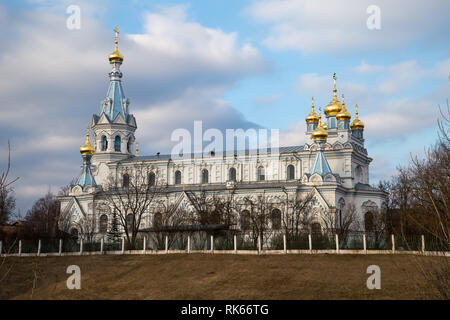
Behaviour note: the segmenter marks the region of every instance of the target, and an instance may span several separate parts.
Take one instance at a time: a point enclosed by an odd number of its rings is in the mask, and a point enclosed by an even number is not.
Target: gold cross
[[[120,33],[118,27],[119,26],[116,26],[113,31],[115,31],[115,42],[117,45],[118,41],[118,34]]]

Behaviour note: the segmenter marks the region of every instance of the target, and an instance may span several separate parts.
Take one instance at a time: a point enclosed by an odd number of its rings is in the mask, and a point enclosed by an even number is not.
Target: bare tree
[[[108,182],[105,191],[100,194],[100,198],[103,198],[111,209],[116,211],[120,223],[124,230],[126,236],[128,247],[135,250],[138,233],[144,216],[149,213],[150,207],[156,195],[161,194],[158,181],[159,180],[151,178],[152,171],[149,167],[139,164],[127,167],[122,169],[118,169],[108,177]]]
[[[328,226],[330,232],[338,235],[340,244],[342,247],[346,245],[350,235],[352,231],[359,229],[359,225],[358,214],[354,203],[350,203],[345,205],[345,207],[335,213],[334,219],[330,219]]]
[[[188,215],[185,209],[179,209],[178,204],[170,199],[169,194],[166,193],[164,198],[154,202],[153,215],[153,231],[151,236],[158,249],[164,249],[166,236],[168,237],[168,246],[170,247],[172,243],[178,240],[177,237],[171,236],[170,235],[176,234],[176,230],[181,228],[189,223]]]
[[[303,196],[296,191],[293,197],[289,197],[289,194],[283,189],[285,193],[286,197],[286,211],[283,217],[282,222],[285,233],[288,240],[291,238],[297,238],[309,225],[311,221],[311,203],[314,198],[314,194],[312,191]]]
[[[25,220],[29,236],[33,235],[33,237],[44,238],[56,238],[59,234],[60,208],[59,202],[55,195],[48,190],[47,194],[36,201],[30,210],[28,210]]]
[[[273,233],[273,229],[269,227],[269,221],[271,217],[272,210],[276,208],[274,203],[269,200],[265,192],[254,197],[250,196],[244,197],[240,205],[240,212],[247,211],[249,216],[244,218],[248,220],[248,227],[251,231],[250,235],[252,239],[253,243],[256,248],[259,236],[261,240],[261,244],[264,244],[269,239]]]
[[[13,191],[12,184],[16,182],[19,178],[10,179],[9,174],[11,166],[11,160],[10,143],[8,140],[8,158],[6,170],[0,174],[0,225],[7,223],[9,219],[15,208],[15,199],[13,195]]]

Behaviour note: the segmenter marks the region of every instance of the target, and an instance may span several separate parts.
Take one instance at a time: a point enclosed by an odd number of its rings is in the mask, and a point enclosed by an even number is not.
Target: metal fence
[[[144,253],[195,252],[202,252],[267,253],[299,253],[303,252],[318,253],[324,252],[347,253],[399,253],[403,252],[422,253],[449,253],[449,244],[429,235],[406,235],[367,234],[360,232],[353,232],[345,234],[323,233],[310,234],[302,232],[298,233],[277,231],[263,232],[259,233],[228,231],[210,233],[202,231],[198,232],[148,233],[137,238],[133,247],[123,238],[116,242],[112,242],[104,240],[96,241],[65,239],[19,240],[0,241],[0,255],[51,255],[129,253],[140,254]]]

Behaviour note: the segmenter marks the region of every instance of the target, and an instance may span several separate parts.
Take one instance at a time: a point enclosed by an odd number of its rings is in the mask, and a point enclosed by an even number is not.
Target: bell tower
[[[134,133],[137,127],[135,119],[133,115],[129,113],[129,101],[125,96],[121,81],[122,75],[120,68],[124,58],[118,49],[118,37],[119,31],[117,25],[114,30],[115,34],[115,46],[114,50],[108,57],[112,69],[109,73],[110,80],[106,96],[101,105],[100,115],[93,115],[92,124],[92,128],[94,132],[95,152],[93,156],[93,163],[95,167],[102,163],[122,160],[126,158],[133,157],[135,138]]]

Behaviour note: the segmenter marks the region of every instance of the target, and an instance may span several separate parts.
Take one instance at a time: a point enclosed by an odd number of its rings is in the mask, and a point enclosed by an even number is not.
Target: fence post
[[[336,249],[336,253],[339,254],[340,250],[339,249],[339,239],[338,234],[335,234]]]
[[[258,235],[258,254],[260,254],[261,250],[261,237],[262,236]]]
[[[122,237],[122,245],[121,250],[122,254],[124,254],[125,248],[125,237]]]
[[[366,238],[366,234],[363,234],[363,245],[364,253],[367,254],[367,247]]]
[[[391,234],[392,246],[392,253],[395,253],[395,239],[394,234]]]
[[[80,242],[80,255],[82,255],[83,251],[83,239],[81,239]]]
[[[21,256],[22,250],[22,242],[23,241],[19,240],[19,250],[18,255]]]
[[[145,254],[147,247],[147,236],[144,236],[143,239],[143,251]]]
[[[235,233],[234,238],[234,253],[237,254],[237,237]]]
[[[41,239],[39,239],[38,242],[37,256],[40,256],[41,250]]]
[[[166,235],[165,238],[165,253],[168,253],[168,235]]]
[[[191,236],[192,235],[188,234],[188,239],[187,248],[187,252],[190,253],[191,249]]]
[[[285,254],[287,254],[287,247],[286,238],[286,234],[283,234],[283,249]]]
[[[426,252],[425,251],[425,242],[424,235],[421,235],[422,249],[422,253]]]
[[[312,252],[312,238],[311,234],[308,235],[309,243],[309,250],[311,254]]]
[[[215,236],[211,235],[211,253],[215,252],[214,251],[214,237]]]
[[[62,239],[59,239],[59,250],[58,253],[60,257],[62,254]]]
[[[103,254],[104,248],[104,240],[102,236],[101,241],[101,245],[100,250],[101,254]]]

